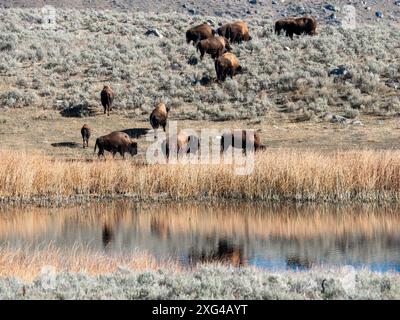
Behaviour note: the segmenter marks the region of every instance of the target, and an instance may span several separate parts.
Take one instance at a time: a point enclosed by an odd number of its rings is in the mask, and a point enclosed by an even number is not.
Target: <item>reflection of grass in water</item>
[[[268,205],[246,203],[224,204],[206,206],[187,203],[150,205],[133,203],[129,201],[116,201],[112,203],[92,203],[87,206],[81,206],[61,208],[42,208],[34,207],[20,208],[16,207],[0,209],[0,234],[2,238],[13,237],[27,237],[38,236],[50,231],[55,234],[60,234],[70,226],[75,226],[79,228],[90,227],[99,228],[107,228],[112,234],[118,228],[128,230],[134,227],[145,232],[155,233],[161,238],[165,238],[169,235],[182,235],[191,233],[207,236],[217,234],[222,237],[233,235],[263,238],[273,237],[286,238],[338,237],[348,234],[357,234],[370,239],[377,234],[395,235],[400,233],[400,210],[398,206],[370,205],[346,205],[342,206],[322,205]]]
[[[78,245],[68,250],[61,250],[51,245],[42,248],[38,248],[33,250],[29,248],[20,249],[10,248],[0,248],[0,277],[16,277],[27,280],[31,280],[39,275],[43,267],[52,266],[58,272],[85,272],[92,275],[105,274],[115,272],[120,267],[138,271],[145,270],[156,270],[160,268],[166,268],[177,271],[180,269],[179,264],[169,261],[157,262],[155,258],[143,252],[134,252],[130,254],[120,255],[108,255],[103,252],[94,252],[88,249]]]
[[[240,176],[234,174],[232,165],[140,165],[130,161],[65,162],[40,155],[34,155],[20,152],[0,151],[0,197],[23,200],[31,200],[35,197],[48,198],[79,196],[115,196],[123,194],[143,199],[153,199],[161,194],[170,199],[224,199],[263,200],[326,201],[336,202],[345,201],[400,201],[400,151],[348,151],[325,153],[314,151],[299,151],[280,149],[257,154],[254,171],[251,175]]]

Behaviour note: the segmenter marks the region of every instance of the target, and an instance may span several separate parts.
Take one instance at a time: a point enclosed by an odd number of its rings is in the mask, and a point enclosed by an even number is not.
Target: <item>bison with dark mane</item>
[[[221,152],[226,152],[228,149],[230,147],[242,149],[245,154],[249,151],[252,152],[266,149],[266,146],[261,143],[261,137],[259,132],[254,130],[228,130],[230,131],[225,131],[221,137]]]
[[[114,97],[114,93],[109,85],[105,85],[102,90],[100,96],[101,96],[101,100],[104,110],[104,114],[110,115],[110,109],[111,111],[113,101],[115,96]]]
[[[232,78],[237,74],[243,72],[243,69],[239,63],[238,59],[237,58],[234,54],[230,53],[225,53],[219,57],[215,60],[215,68],[218,82],[219,81],[225,81],[226,77],[228,76]]]
[[[205,53],[210,54],[213,59],[215,59],[224,53],[228,51],[228,52],[232,50],[232,49],[229,44],[229,41],[224,37],[218,36],[220,37],[211,38],[199,41],[196,46],[198,52],[199,50],[200,52],[200,56],[201,60],[202,60],[205,54]]]
[[[206,23],[193,27],[186,32],[186,41],[188,44],[193,41],[194,45],[195,44],[199,41],[206,39],[213,38],[215,34],[215,32],[211,27],[211,26]]]
[[[95,143],[94,152],[96,152],[96,148],[99,147],[98,157],[102,156],[105,157],[104,152],[105,150],[112,153],[114,159],[116,153],[120,153],[120,155],[125,159],[125,153],[129,153],[132,157],[137,154],[137,143],[132,140],[128,134],[121,132],[116,131],[104,136],[97,138]]]
[[[286,32],[286,35],[293,39],[294,34],[298,35],[305,34],[313,36],[317,34],[316,30],[317,24],[317,20],[313,17],[302,17],[300,18],[287,18],[281,19],[275,22],[275,33],[279,35],[282,31]]]
[[[81,129],[81,133],[83,141],[83,148],[87,147],[89,146],[88,142],[91,135],[91,131],[90,127],[86,124],[85,123]]]
[[[249,31],[248,27],[246,23],[242,21],[235,21],[237,22],[230,23],[223,25],[219,28],[217,30],[218,35],[225,37],[231,41],[229,42],[235,43],[239,43],[243,41],[250,41],[252,38],[249,33]]]

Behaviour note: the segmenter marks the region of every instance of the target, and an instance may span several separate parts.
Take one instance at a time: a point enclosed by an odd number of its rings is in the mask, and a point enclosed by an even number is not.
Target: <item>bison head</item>
[[[133,140],[130,145],[130,149],[129,151],[131,155],[132,156],[136,155],[138,153],[137,150],[137,142],[133,142]]]

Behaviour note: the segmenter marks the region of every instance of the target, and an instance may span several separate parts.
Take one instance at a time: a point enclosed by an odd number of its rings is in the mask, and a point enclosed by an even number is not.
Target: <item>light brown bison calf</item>
[[[133,141],[128,134],[121,132],[116,131],[104,136],[102,136],[96,139],[96,143],[94,148],[94,152],[96,152],[96,148],[99,147],[98,157],[102,156],[105,157],[104,152],[105,150],[112,153],[114,159],[116,153],[120,153],[120,155],[125,159],[125,153],[130,153],[132,157],[137,154],[137,143]]]
[[[305,34],[313,36],[317,34],[316,30],[317,24],[317,20],[313,17],[302,17],[300,18],[287,18],[281,19],[275,22],[275,33],[279,35],[282,31],[286,32],[286,35],[293,39],[294,34],[298,35]]]
[[[113,101],[115,96],[114,97],[114,93],[109,85],[105,85],[102,90],[100,95],[101,97],[101,102],[104,108],[104,114],[108,113],[106,114],[109,116]]]
[[[200,58],[203,59],[205,53],[206,53],[210,54],[213,59],[215,59],[224,53],[228,51],[228,52],[232,50],[232,49],[229,44],[229,42],[225,37],[219,36],[220,37],[211,38],[199,41],[196,46],[197,50],[201,52]]]
[[[230,53],[225,53],[219,57],[215,60],[215,68],[218,82],[219,81],[225,81],[226,77],[229,76],[233,78],[236,74],[244,72],[237,58],[234,54]]]
[[[261,137],[259,132],[254,130],[231,130],[224,133],[221,137],[221,152],[226,152],[230,146],[231,147],[242,149],[245,154],[249,151],[252,152],[266,149],[266,146],[261,143]]]
[[[175,137],[175,135],[170,142],[169,136],[162,144],[162,149],[166,157],[169,157],[172,147],[172,143],[177,144],[174,147],[177,155],[190,154],[188,153],[195,154],[199,150],[200,146],[200,141],[198,137],[194,135],[187,135],[181,132]]]
[[[186,31],[186,42],[189,44],[192,40],[194,45],[195,44],[199,41],[210,38],[214,38],[215,32],[211,27],[211,26],[206,23],[193,27]]]
[[[221,36],[225,37],[231,41],[229,42],[236,43],[234,42],[239,43],[243,41],[250,41],[252,38],[249,33],[249,31],[248,27],[246,23],[242,21],[237,21],[235,22],[226,24],[217,29],[217,33]]]
[[[86,124],[85,123],[81,129],[81,133],[83,141],[83,148],[87,147],[89,146],[88,142],[91,135],[91,131],[90,127]]]
[[[151,125],[154,130],[159,129],[157,128],[162,127],[164,132],[167,124],[168,112],[169,114],[170,108],[166,107],[164,103],[160,103],[152,112],[150,116],[150,121]]]

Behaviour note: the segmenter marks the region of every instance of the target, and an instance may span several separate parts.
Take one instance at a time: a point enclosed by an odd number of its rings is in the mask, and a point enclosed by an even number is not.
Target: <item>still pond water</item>
[[[61,250],[79,246],[109,254],[130,254],[138,250],[147,252],[160,259],[174,259],[187,266],[202,262],[218,261],[238,266],[250,265],[272,270],[295,269],[307,269],[314,266],[336,266],[351,265],[357,268],[367,267],[376,271],[400,270],[400,207],[380,206],[278,205],[242,204],[218,205],[168,204],[152,205],[135,203],[127,201],[119,201],[108,203],[93,203],[81,206],[62,208],[0,208],[0,247],[41,249],[51,245]]]

